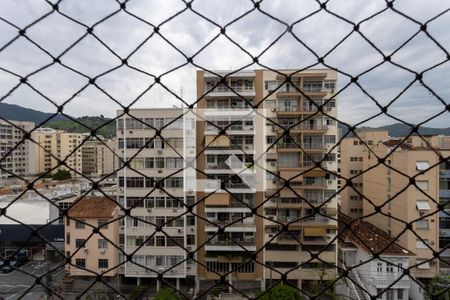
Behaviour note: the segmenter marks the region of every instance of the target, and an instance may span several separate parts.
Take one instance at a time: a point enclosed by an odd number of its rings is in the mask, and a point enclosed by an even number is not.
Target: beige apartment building
[[[52,170],[51,173],[55,173],[57,169],[68,169],[65,167],[61,166],[55,169],[58,165],[59,160],[65,160],[65,162],[71,169],[72,176],[78,176],[82,171],[82,150],[79,146],[84,140],[86,138],[86,134],[76,133],[70,133],[62,131],[58,131],[50,128],[40,128],[33,132],[33,138],[38,145],[35,151],[35,172],[38,174],[46,173]]]
[[[71,258],[71,264],[66,264],[66,269],[71,276],[92,276],[101,275],[107,277],[114,276],[118,273],[119,255],[119,224],[118,220],[119,212],[119,208],[114,200],[104,197],[92,196],[88,196],[77,200],[68,211],[68,217],[64,217],[65,231],[65,245],[66,257]],[[93,228],[98,228],[100,233],[93,233]]]
[[[367,199],[361,200],[364,216],[377,213],[364,219],[384,230],[397,239],[398,243],[404,247],[414,252],[416,256],[410,258],[409,265],[413,267],[412,276],[425,282],[438,274],[439,268],[439,263],[437,259],[432,260],[434,251],[439,251],[439,216],[437,212],[437,205],[439,201],[439,159],[436,153],[437,149],[419,146],[415,147],[400,140],[386,139],[386,132],[379,133],[369,132],[365,134],[359,134],[367,144],[360,146],[355,144],[355,148],[362,151],[349,151],[349,155],[342,153],[342,162],[341,169],[342,175],[346,174],[354,181],[350,170],[369,170],[357,176],[362,185],[357,187]],[[350,197],[354,191],[341,197],[342,208],[349,210],[353,207]],[[349,161],[353,157],[363,156],[362,167],[358,160],[358,167]],[[409,177],[414,177],[416,186],[410,184]],[[378,158],[385,158],[385,164],[378,164]],[[409,230],[405,230],[406,223],[413,224]],[[356,139],[352,138],[345,143],[350,143]]]
[[[127,262],[119,270],[123,279],[129,282],[133,279],[136,284],[148,284],[162,273],[165,281],[170,281],[179,288],[182,283],[195,278],[196,268],[193,260],[188,259],[188,252],[196,250],[196,217],[186,209],[195,203],[195,191],[188,186],[195,182],[195,172],[186,167],[186,161],[191,154],[193,164],[191,168],[195,166],[195,121],[187,122],[183,109],[177,108],[167,109],[134,109],[123,115],[122,111],[117,112],[117,146],[121,169],[117,172],[118,184],[118,200],[121,207],[131,209],[131,216],[122,219],[120,230],[120,240],[121,246],[127,254],[133,253],[133,262]],[[191,212],[196,213],[195,205]],[[123,161],[130,163],[124,166]],[[119,258],[124,261],[122,254]]]
[[[34,122],[25,122],[0,120],[0,156],[2,160],[0,164],[2,168],[0,171],[0,185],[2,180],[16,175],[19,176],[34,174],[34,158],[35,144],[29,140],[24,140],[24,136],[34,128]]]
[[[340,178],[343,188],[340,193],[340,211],[346,215],[355,218],[361,217],[363,214],[363,177],[361,174],[364,169],[363,166],[363,161],[364,153],[367,149],[367,145],[373,145],[389,139],[388,132],[387,130],[382,130],[378,131],[359,131],[356,136],[343,139],[340,144],[340,175],[344,178],[352,179],[353,187],[344,187],[346,182]]]
[[[330,70],[308,70],[296,73],[292,70],[278,70],[279,73],[267,70],[238,71],[227,77],[225,86],[215,74],[197,71],[197,96],[200,100],[197,108],[203,118],[197,125],[198,180],[207,179],[206,187],[197,191],[197,210],[201,217],[198,221],[198,245],[206,244],[199,252],[198,276],[201,290],[207,288],[226,273],[228,283],[238,288],[265,288],[272,282],[277,282],[284,273],[287,280],[306,290],[318,280],[323,268],[330,279],[334,276],[337,259],[336,234],[337,226],[336,171],[336,146],[337,126],[333,118],[337,116],[335,94],[337,73]],[[328,264],[323,264],[311,256],[321,251],[319,258]],[[289,74],[293,83],[283,83]],[[227,75],[222,71],[215,71],[216,74]],[[215,186],[207,183],[216,180]],[[229,285],[224,285],[224,289],[230,290]]]
[[[93,176],[100,176],[113,174],[117,168],[116,147],[116,140],[106,140],[100,141],[96,139],[91,139],[82,144],[82,173],[86,175]]]

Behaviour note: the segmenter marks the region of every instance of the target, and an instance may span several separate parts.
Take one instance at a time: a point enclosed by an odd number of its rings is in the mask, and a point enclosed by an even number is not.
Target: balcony
[[[305,151],[326,151],[326,147],[325,144],[321,143],[303,143],[303,145],[302,146]]]
[[[388,286],[393,289],[400,288],[409,288],[410,286],[410,281],[408,277],[406,276],[400,277],[404,274],[400,273],[393,273],[391,274],[385,273],[381,276],[378,276],[373,279],[373,281],[372,281],[376,288],[387,288]],[[389,286],[396,280],[398,280],[393,286]],[[401,277],[400,281],[398,279]]]
[[[255,239],[250,239],[240,240],[234,239],[237,241],[235,242],[231,240],[223,241],[209,241],[205,246],[205,251],[256,251]]]
[[[306,223],[329,223],[330,221],[330,219],[326,217],[318,215],[314,215],[316,216],[312,216],[306,217],[302,220]]]
[[[450,190],[440,189],[439,192],[439,197],[442,198],[450,198]]]
[[[301,130],[311,132],[325,132],[327,131],[329,127],[328,125],[318,124],[302,124],[301,129]]]
[[[440,178],[450,178],[450,170],[440,170]]]
[[[235,231],[230,229],[233,228],[239,228],[254,229],[256,230],[254,221],[255,222],[254,218],[246,218],[244,223],[241,216],[241,218],[237,218],[241,221],[233,220],[234,219],[224,220],[213,219],[207,218],[208,222],[205,222],[205,227],[211,229],[216,229],[219,227],[226,227],[226,231]],[[247,231],[255,231],[253,230],[244,230]]]
[[[247,96],[254,96],[256,91],[252,88],[247,88],[243,86],[237,85],[232,85],[234,84],[230,85],[231,89],[224,85],[219,85],[213,89],[212,90],[208,87],[206,87],[205,92],[206,96],[223,97],[232,97],[237,95],[235,94],[237,94],[244,97]]]

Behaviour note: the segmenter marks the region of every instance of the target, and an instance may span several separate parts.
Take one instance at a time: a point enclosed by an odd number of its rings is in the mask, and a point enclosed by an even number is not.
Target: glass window
[[[85,268],[85,259],[76,259],[75,263],[78,268]]]
[[[105,239],[99,239],[98,242],[98,248],[101,249],[107,249],[108,247],[108,241]]]
[[[76,239],[75,242],[76,248],[79,248],[84,247],[85,243],[85,239]]]
[[[100,268],[107,269],[108,267],[108,259],[99,259],[98,262],[98,268]]]
[[[75,223],[75,228],[80,229],[84,229],[85,227],[85,220],[83,219],[78,219],[80,220],[76,220]]]

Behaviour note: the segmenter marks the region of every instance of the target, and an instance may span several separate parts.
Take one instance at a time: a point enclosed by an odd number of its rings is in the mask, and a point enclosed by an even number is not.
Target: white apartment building
[[[125,166],[117,172],[118,184],[118,200],[121,208],[119,213],[124,214],[124,209],[130,209],[130,215],[122,220],[119,239],[125,253],[129,254],[133,253],[133,262],[128,262],[118,271],[126,281],[133,277],[137,284],[149,282],[160,274],[167,280],[171,280],[179,287],[181,281],[196,275],[195,266],[186,254],[196,248],[196,219],[193,214],[187,212],[187,205],[192,206],[195,201],[195,193],[188,188],[188,178],[193,175],[188,173],[186,166],[186,158],[195,154],[194,150],[189,148],[189,143],[194,143],[196,138],[188,138],[186,134],[195,133],[195,122],[185,122],[183,118],[183,109],[134,109],[124,116],[122,111],[118,111],[117,134],[118,149],[117,153],[120,157],[120,167]],[[124,262],[124,255],[120,254],[120,260]],[[193,128],[187,127],[194,124]]]
[[[25,122],[0,120],[0,155],[1,159],[0,164],[0,185],[2,180],[15,175],[21,176],[34,174],[34,158],[35,144],[28,139],[24,140],[24,135],[34,129],[34,122]]]

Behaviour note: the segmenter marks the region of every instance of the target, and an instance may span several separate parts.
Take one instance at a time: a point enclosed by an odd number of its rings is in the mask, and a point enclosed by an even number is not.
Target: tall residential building
[[[357,218],[363,216],[363,177],[361,174],[363,171],[363,158],[364,152],[367,148],[367,145],[371,145],[376,144],[389,138],[387,130],[383,130],[379,131],[359,131],[356,136],[343,139],[340,144],[340,173],[343,178],[352,178],[353,187],[346,186],[340,193],[340,212],[353,218]],[[345,180],[341,179],[342,185],[343,187],[345,184]]]
[[[99,176],[113,174],[117,168],[116,164],[117,158],[116,160],[115,140],[106,140],[100,141],[96,139],[92,139],[85,142],[82,146],[82,173],[91,176]]]
[[[399,237],[399,243],[404,247],[412,250],[418,254],[409,261],[411,266],[418,264],[413,275],[425,281],[438,274],[439,270],[449,269],[450,253],[447,248],[450,244],[450,219],[447,215],[450,201],[450,186],[449,163],[440,161],[440,157],[448,160],[450,156],[450,150],[439,146],[445,145],[446,136],[413,136],[395,139],[389,138],[386,131],[370,131],[357,133],[361,140],[355,137],[344,139],[341,144],[341,173],[344,178],[352,178],[353,186],[345,188],[342,192],[340,209],[344,213],[354,218],[368,215],[376,211],[374,206],[382,206],[381,210],[384,214],[376,214],[366,219],[377,226],[383,228],[394,237],[400,234],[405,228],[404,222],[413,224],[412,231],[408,230]],[[421,263],[433,257],[432,251],[441,251],[439,264],[436,259],[429,262]],[[365,170],[377,164],[377,157],[385,157],[385,165],[379,165],[372,169],[361,174]],[[408,186],[409,182],[407,176],[411,177],[416,176],[416,183],[420,190],[412,185]],[[372,202],[361,198],[357,191],[358,191]],[[443,211],[438,211],[438,204],[443,205]]]
[[[118,247],[119,241],[119,225],[117,220],[118,216],[119,208],[114,201],[105,197],[87,196],[75,201],[72,207],[68,208],[68,216],[64,217],[65,231],[65,245],[66,257],[71,259],[72,265],[66,265],[66,270],[70,276],[97,276],[97,274],[107,277],[116,275],[119,255]],[[93,233],[93,228],[99,228],[99,233]]]
[[[441,252],[440,259],[441,257],[440,266],[441,271],[445,271],[447,274],[450,270],[450,191],[450,136],[436,135],[418,136],[414,135],[409,137],[407,141],[416,147],[425,147],[429,145],[438,149],[443,158],[448,160],[440,162],[439,171],[439,203],[443,206],[443,210],[439,212],[439,248]]]
[[[0,184],[3,179],[16,175],[20,176],[34,174],[34,156],[35,144],[29,140],[24,138],[25,134],[34,129],[34,122],[5,121],[0,119],[0,155],[1,159],[0,164]]]
[[[194,189],[189,188],[189,179],[196,175],[190,176],[186,162],[190,155],[195,157],[195,150],[189,146],[195,146],[195,137],[189,137],[189,134],[195,134],[195,122],[186,122],[183,109],[134,109],[123,115],[123,111],[118,111],[117,130],[118,152],[121,168],[117,173],[119,190],[118,199],[120,206],[130,210],[130,216],[122,219],[120,243],[126,254],[133,254],[133,262],[127,262],[120,270],[123,280],[134,280],[137,284],[151,282],[162,273],[165,280],[172,281],[178,288],[182,282],[195,278],[196,270],[192,260],[188,260],[187,252],[196,250],[196,217],[187,211],[187,206],[192,206],[195,201]],[[124,262],[124,255],[119,258]],[[195,206],[191,212],[196,212]]]
[[[371,151],[364,151],[363,169],[367,171],[363,175],[363,195],[369,199],[363,201],[363,215],[375,214],[365,220],[385,230],[398,240],[399,244],[417,254],[416,256],[410,259],[409,265],[413,266],[412,275],[426,283],[433,277],[439,274],[439,263],[437,259],[432,260],[434,251],[439,251],[439,216],[438,212],[439,196],[439,158],[436,153],[437,149],[426,147],[415,147],[400,140],[388,140],[375,143],[369,147]],[[385,157],[385,164],[378,164],[377,156],[381,158]],[[411,229],[406,229],[406,223],[412,224]],[[414,182],[409,181],[411,177],[415,178]]]
[[[69,169],[63,166],[57,167],[59,163],[59,160],[65,160],[65,162],[70,168],[73,176],[78,176],[82,171],[82,150],[80,145],[86,137],[86,134],[76,133],[70,133],[62,131],[58,131],[50,128],[40,128],[33,132],[33,137],[37,144],[35,152],[35,171],[39,174],[46,173],[52,169],[51,173],[55,173],[57,169]]]
[[[289,281],[306,290],[325,273],[327,278],[334,276],[337,259],[336,235],[337,225],[336,175],[337,170],[336,155],[337,126],[335,120],[337,114],[334,94],[337,79],[336,72],[329,70],[308,70],[301,72],[290,70],[256,70],[235,72],[225,78],[227,85],[223,84],[217,74],[224,77],[228,72],[219,71],[209,72],[197,71],[198,110],[203,118],[197,125],[198,178],[207,180],[205,187],[197,192],[199,218],[198,223],[198,245],[206,244],[199,252],[198,276],[200,281],[200,289],[207,289],[219,279],[221,274],[227,273],[227,282],[238,288],[264,288],[280,280],[283,273]],[[320,251],[318,257],[329,264],[320,263],[315,256]],[[285,83],[287,75],[293,83]]]

